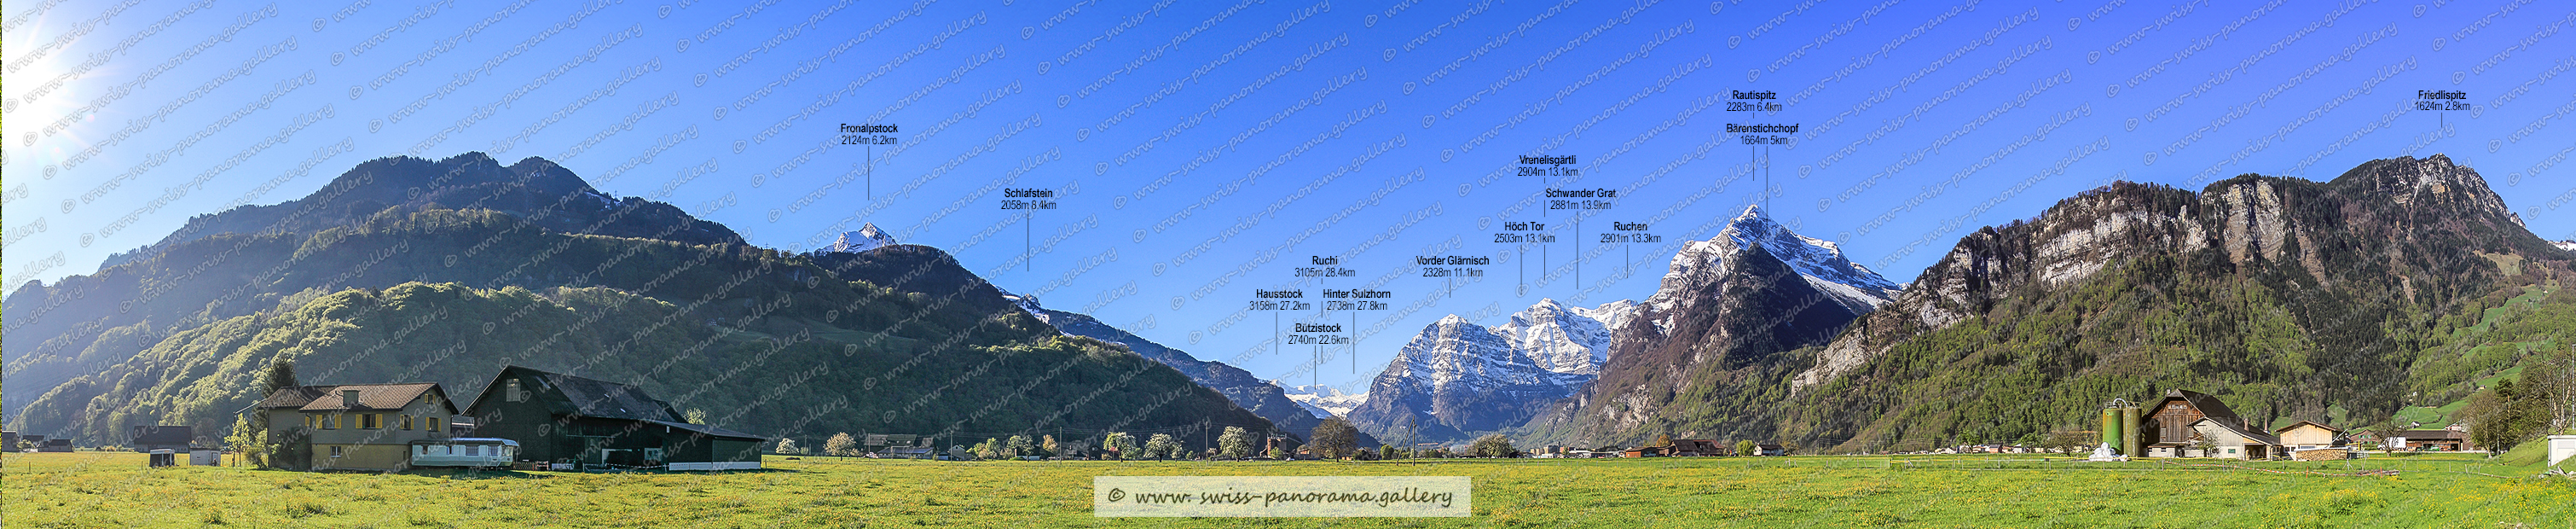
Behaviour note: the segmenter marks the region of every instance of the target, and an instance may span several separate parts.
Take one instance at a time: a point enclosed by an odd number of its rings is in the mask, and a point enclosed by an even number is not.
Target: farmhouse
[[[2339,441],[2341,430],[2318,423],[2302,420],[2276,430],[2282,449],[2297,460],[2332,460],[2348,458],[2350,452]]]
[[[565,465],[583,469],[664,468],[671,470],[727,470],[760,468],[759,446],[767,438],[708,425],[685,423],[669,404],[653,398],[633,386],[515,366],[504,368],[482,391],[465,413],[475,419],[479,436],[511,439],[521,442],[520,460]]]
[[[272,459],[277,467],[295,470],[401,470],[409,466],[408,444],[417,440],[447,438],[447,421],[457,413],[453,403],[437,383],[405,383],[301,386],[276,389],[257,405],[273,442],[281,446]]]
[[[2185,456],[2215,457],[2237,459],[2265,459],[2271,457],[2280,442],[2277,438],[2270,435],[2247,430],[2238,422],[2221,420],[2215,417],[2205,417],[2190,426],[2193,436],[2208,443],[2209,452],[2204,454],[2193,454],[2198,448],[2186,448]]]
[[[161,425],[157,426],[135,426],[129,444],[135,452],[147,453],[157,449],[167,449],[183,452],[190,450],[193,439],[190,426],[182,425]]]
[[[2282,446],[2290,450],[2303,450],[2334,447],[2338,445],[2336,438],[2342,430],[2314,422],[2302,420],[2276,430]]]

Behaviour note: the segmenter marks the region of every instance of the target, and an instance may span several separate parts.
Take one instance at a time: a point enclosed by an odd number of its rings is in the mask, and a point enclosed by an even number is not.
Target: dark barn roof
[[[486,399],[491,398],[500,381],[515,373],[561,392],[572,405],[572,409],[562,409],[557,412],[590,417],[640,420],[674,423],[684,423],[675,411],[666,403],[651,397],[640,389],[630,385],[540,370],[519,366],[509,366],[493,379],[496,384],[488,385],[476,402],[478,406]],[[531,392],[538,388],[526,388]]]
[[[2215,396],[2187,390],[2172,389],[2164,396],[2167,401],[2177,398],[2184,399],[2187,403],[2206,417],[2222,419],[2220,422],[2229,423],[2235,430],[2245,430],[2243,419]]]
[[[186,446],[193,442],[192,427],[184,425],[160,425],[158,426],[134,426],[135,433],[132,440],[129,444],[141,446],[142,445],[169,446],[167,445]]]
[[[2411,441],[2441,440],[2450,441],[2463,441],[2467,439],[2467,434],[2463,432],[2444,429],[2434,430],[2408,430],[2397,436],[2404,437]]]

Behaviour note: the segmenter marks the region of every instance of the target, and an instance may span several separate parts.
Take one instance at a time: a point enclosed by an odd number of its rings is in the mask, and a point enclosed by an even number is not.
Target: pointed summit
[[[869,222],[859,230],[845,233],[829,247],[829,251],[847,253],[860,253],[882,247],[899,244],[895,239]]]
[[[1760,204],[1749,204],[1743,212],[1734,218],[1734,223],[1743,223],[1749,220],[1767,220],[1767,216],[1762,210]]]
[[[1789,266],[1807,282],[1824,292],[1835,302],[1860,312],[1867,312],[1894,299],[1901,286],[1846,258],[1836,243],[1798,234],[1767,217],[1759,205],[1749,205],[1716,236],[1706,241],[1690,241],[1677,253],[1663,281],[1663,288],[1645,302],[1670,319],[1682,299],[1693,295],[1697,286],[1726,275],[1732,266],[1728,260],[1758,246]],[[1670,321],[1658,323],[1669,327]]]

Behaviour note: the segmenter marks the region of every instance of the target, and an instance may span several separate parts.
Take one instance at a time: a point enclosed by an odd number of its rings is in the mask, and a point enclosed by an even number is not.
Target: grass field
[[[0,475],[0,523],[12,528],[70,526],[406,527],[631,526],[666,527],[1199,527],[1203,526],[1616,527],[2576,527],[2576,479],[2531,477],[2540,469],[2489,464],[2477,455],[2390,457],[2331,463],[2266,462],[2235,468],[2142,462],[2103,465],[2036,461],[2027,456],[1672,458],[1609,460],[1436,460],[1420,462],[940,462],[770,457],[767,471],[711,474],[590,474],[539,472],[304,473],[221,467],[146,469],[140,453],[7,454]],[[1475,517],[1441,519],[1104,519],[1091,516],[1090,478],[1101,475],[1386,475],[1471,476]],[[2396,470],[2396,475],[2352,476],[2372,470]]]

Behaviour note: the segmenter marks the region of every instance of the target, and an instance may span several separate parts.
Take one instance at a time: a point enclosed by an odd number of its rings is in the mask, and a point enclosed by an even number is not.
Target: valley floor
[[[1664,458],[1609,460],[1440,460],[1417,462],[941,462],[769,457],[766,471],[711,474],[589,474],[538,472],[303,473],[224,467],[146,468],[143,454],[114,452],[7,454],[0,473],[1,524],[9,527],[208,526],[269,527],[773,527],[1212,527],[1223,526],[1586,527],[2576,527],[2576,479],[2531,477],[2540,469],[2489,464],[2479,455],[2453,454],[2337,462],[2273,462],[2221,467],[2208,460],[2098,464],[2035,461],[2032,456],[1807,456],[1783,458]],[[1092,517],[1090,478],[1101,475],[1408,475],[1472,477],[1475,517],[1438,519],[1115,519]]]

